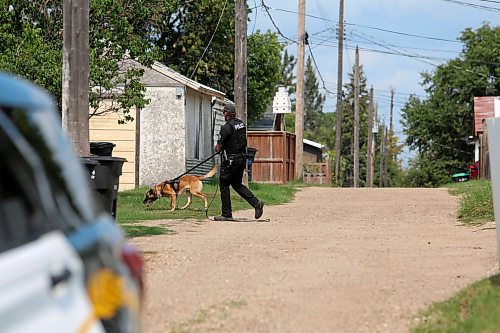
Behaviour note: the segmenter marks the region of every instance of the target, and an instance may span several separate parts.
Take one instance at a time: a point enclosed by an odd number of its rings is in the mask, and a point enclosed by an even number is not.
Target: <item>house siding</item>
[[[118,124],[119,116],[117,113],[110,113],[106,115],[92,117],[89,121],[89,137],[90,141],[103,142],[111,142],[116,145],[113,150],[112,157],[118,157],[125,158],[127,162],[123,163],[122,174],[119,179],[119,191],[135,188],[135,165],[136,147],[135,143],[136,109],[131,109],[130,114],[135,120],[124,124]],[[104,100],[100,109],[109,107],[111,100]]]
[[[146,98],[150,99],[150,104],[141,110],[140,133],[140,147],[139,186],[150,186],[165,180],[174,178],[181,174],[185,171],[185,159],[186,149],[185,136],[186,130],[184,110],[185,97],[184,92],[180,98],[176,98],[176,87],[148,87],[146,90]]]

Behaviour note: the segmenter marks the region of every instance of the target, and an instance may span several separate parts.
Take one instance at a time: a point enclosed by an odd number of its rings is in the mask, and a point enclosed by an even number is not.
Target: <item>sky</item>
[[[496,27],[500,22],[500,1],[494,0],[344,0],[344,18],[345,24],[344,39],[343,84],[348,80],[347,73],[351,73],[355,61],[354,50],[357,45],[360,49],[360,63],[363,67],[368,87],[373,86],[375,99],[379,107],[379,118],[388,124],[390,112],[390,89],[395,89],[394,114],[394,129],[400,143],[404,140],[400,122],[401,116],[400,110],[411,93],[424,98],[426,93],[420,84],[422,72],[432,72],[434,67],[458,56],[464,45],[457,40],[463,30],[469,27],[477,30],[485,21]],[[336,35],[339,13],[339,0],[306,0],[306,30],[308,34],[311,51],[317,64],[317,77],[327,98],[324,107],[324,112],[335,111],[336,97],[329,92],[335,93],[337,88],[338,45]],[[248,7],[256,7],[249,16],[248,33],[258,30],[265,31],[269,30],[281,33],[280,40],[284,42],[289,53],[297,55],[297,44],[289,41],[296,41],[298,34],[297,20],[298,1],[282,0],[248,0]],[[262,2],[268,7],[269,14],[263,9]],[[306,47],[306,58],[311,55],[310,50]],[[408,158],[414,154],[406,152]]]

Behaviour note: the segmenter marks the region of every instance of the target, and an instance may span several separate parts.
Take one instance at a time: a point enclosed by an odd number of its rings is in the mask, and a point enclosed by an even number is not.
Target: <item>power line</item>
[[[473,7],[471,8],[481,9],[493,12],[500,12],[500,8],[493,7],[480,5],[462,1],[452,0],[441,0],[447,2],[464,6]]]
[[[264,8],[268,15],[273,25],[276,29],[279,35],[280,35],[284,38],[292,43],[298,44],[297,43],[297,41],[295,41],[285,36],[278,27],[274,21],[271,14],[270,15],[269,9],[272,7],[267,6],[264,2],[264,0],[261,0],[261,7]]]
[[[364,28],[376,30],[394,34],[402,35],[410,37],[425,39],[457,43],[463,43],[458,40],[453,40],[435,37],[429,36],[424,36],[407,33],[386,29],[375,27],[358,24],[345,22],[346,25],[356,26]],[[306,14],[306,16],[317,19],[337,24],[339,22],[328,19],[314,15]],[[266,6],[268,10],[269,9],[284,12],[295,14],[299,14],[297,12],[290,10],[283,9],[279,8],[274,8]]]
[[[311,48],[308,38],[307,31],[306,34],[306,44],[308,47],[309,52],[313,61],[315,67],[322,82],[323,88],[324,90],[333,96],[336,96],[337,94],[327,89],[325,85],[325,82],[320,71]]]

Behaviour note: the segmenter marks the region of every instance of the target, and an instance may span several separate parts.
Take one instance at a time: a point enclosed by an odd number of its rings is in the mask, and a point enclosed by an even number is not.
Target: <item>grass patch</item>
[[[494,221],[494,216],[492,194],[491,183],[486,180],[475,180],[471,181],[459,183],[454,183],[446,185],[452,195],[456,195],[460,196],[458,215],[458,219],[462,222],[468,224],[483,224],[486,222]]]
[[[173,219],[205,219],[204,204],[200,198],[194,197],[191,206],[185,210],[170,211],[170,201],[166,198],[162,198],[156,201],[150,209],[145,209],[143,203],[145,193],[150,188],[146,187],[120,192],[118,193],[117,208],[117,219],[118,223],[133,223],[148,220]],[[266,206],[286,203],[292,200],[297,188],[293,185],[277,185],[254,183],[250,183],[250,188],[255,195],[266,203]],[[221,209],[220,192],[217,184],[210,183],[203,186],[203,192],[208,195],[209,205],[209,216],[220,215]],[[252,208],[252,207],[231,189],[231,195],[233,211]],[[181,208],[187,201],[187,196],[184,194],[178,197],[177,206]]]
[[[175,232],[165,227],[159,226],[148,226],[136,225],[122,224],[121,226],[128,238],[129,237],[152,236],[157,235],[170,234],[174,234]]]
[[[193,319],[176,324],[171,328],[170,333],[185,333],[203,331],[212,331],[220,329],[222,320],[223,322],[229,315],[229,311],[243,308],[247,303],[243,300],[238,300],[236,301],[230,301],[219,304],[213,305],[205,309],[201,309]]]
[[[430,333],[437,332],[441,333],[478,332],[500,332],[500,275],[494,276],[480,281],[466,288],[450,299],[440,303],[435,303],[427,310],[421,313],[417,318],[419,324],[412,328],[411,332],[416,333]]]

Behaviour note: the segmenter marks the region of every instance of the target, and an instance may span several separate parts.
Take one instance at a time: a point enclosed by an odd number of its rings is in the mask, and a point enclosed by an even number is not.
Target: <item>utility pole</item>
[[[389,133],[392,137],[393,133],[393,119],[394,101],[394,94],[395,92],[393,88],[391,86],[390,92],[391,90],[390,112],[390,126]]]
[[[295,124],[296,146],[295,166],[297,179],[301,179],[303,175],[303,131],[304,109],[304,59],[305,37],[305,12],[306,4],[305,0],[299,0],[298,19],[298,35],[297,68],[296,99],[296,115]]]
[[[355,62],[354,85],[354,180],[353,184],[354,188],[359,188],[359,140],[360,122],[359,115],[360,111],[359,100],[360,91],[359,62],[359,50],[356,46],[355,55]]]
[[[383,182],[384,176],[384,164],[385,152],[384,154],[385,148],[386,139],[385,134],[385,124],[383,124],[381,130],[380,152],[379,175],[379,186],[380,188],[384,186],[384,180]]]
[[[235,11],[236,15],[235,22],[235,66],[234,89],[234,93],[236,113],[237,118],[241,120],[246,124],[247,122],[247,64],[246,60],[247,54],[247,11],[246,0],[236,0],[235,5]]]
[[[389,178],[388,174],[388,170],[389,150],[389,140],[388,142],[389,134],[389,129],[386,128],[385,132],[384,145],[384,154],[383,158],[384,162],[383,185],[384,187],[388,187],[388,178]]]
[[[62,125],[63,129],[69,136],[76,152],[80,156],[90,156],[89,131],[89,105],[88,101],[89,81],[89,0],[64,0],[63,5],[63,59],[62,82]]]
[[[373,187],[373,165],[374,155],[372,150],[374,146],[373,137],[374,139],[373,132],[374,115],[373,94],[373,85],[370,90],[369,100],[367,132],[368,132],[367,147],[367,159],[366,166],[367,164],[366,183],[366,187]]]
[[[341,156],[341,138],[342,116],[342,89],[343,55],[343,40],[344,18],[344,0],[340,0],[339,9],[339,15],[338,38],[338,67],[337,90],[336,120],[336,127],[335,156],[335,184],[339,184],[339,179]]]
[[[247,125],[247,61],[246,63],[247,55],[247,9],[246,0],[235,0],[235,46],[234,91],[236,117],[241,120]],[[245,168],[242,181],[244,185],[248,186],[248,176]]]

